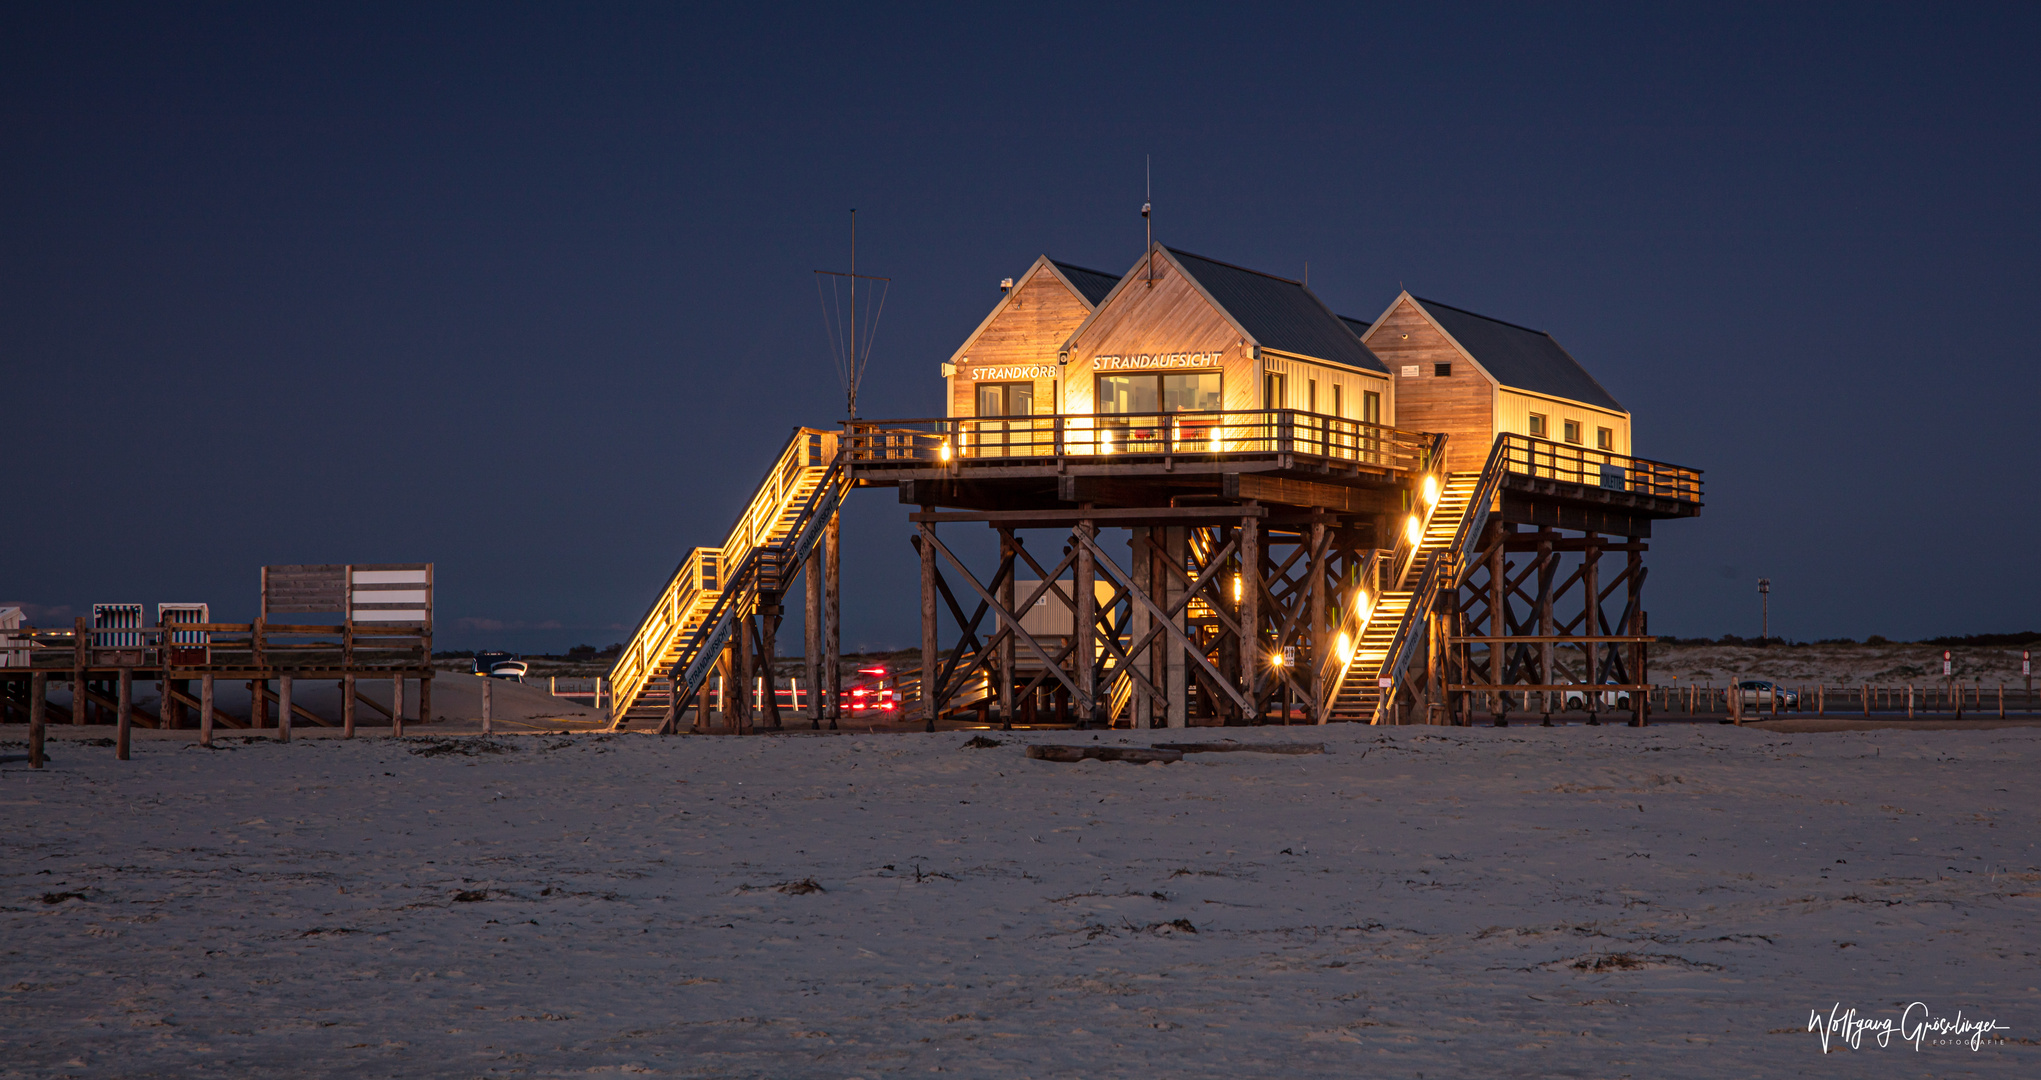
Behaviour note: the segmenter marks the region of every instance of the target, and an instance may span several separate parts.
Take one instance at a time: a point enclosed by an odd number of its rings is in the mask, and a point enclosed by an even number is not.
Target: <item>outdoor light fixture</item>
[[[1407,526],[1406,531],[1408,539],[1413,546],[1418,545],[1422,539],[1422,523],[1417,515],[1413,514],[1407,520]]]
[[[1355,610],[1358,617],[1365,621],[1368,616],[1370,609],[1368,594],[1365,588],[1357,588],[1355,595]]]
[[[1283,653],[1279,650],[1270,653],[1270,665],[1276,668],[1280,668],[1284,666],[1284,660]]]
[[[1423,499],[1427,506],[1435,505],[1438,501],[1439,493],[1438,481],[1435,475],[1427,475],[1424,480],[1423,493]]]
[[[1338,639],[1338,649],[1342,662],[1351,662],[1354,650],[1349,635],[1342,630]]]
[[[949,463],[952,458],[952,449],[949,441],[945,441],[939,445],[938,454],[939,460],[944,463]]]
[[[1111,430],[1101,431],[1101,440],[1103,448],[1103,452],[1108,454],[1114,452],[1113,439]]]
[[[1236,604],[1240,602],[1242,597],[1241,577],[1237,574],[1233,577],[1232,588],[1232,596],[1233,600]]]

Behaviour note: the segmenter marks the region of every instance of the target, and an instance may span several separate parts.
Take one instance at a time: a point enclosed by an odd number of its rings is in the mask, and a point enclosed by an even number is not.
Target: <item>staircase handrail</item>
[[[1424,532],[1438,504],[1436,499],[1423,509],[1415,539],[1406,522],[1398,522],[1399,533],[1389,566],[1389,583],[1384,587],[1391,591],[1402,589],[1406,581]],[[1431,478],[1442,495],[1446,478],[1446,452],[1449,439],[1446,433],[1435,433],[1423,462],[1423,470],[1416,479],[1420,487],[1424,478]]]
[[[1459,582],[1462,564],[1485,526],[1506,466],[1506,434],[1495,441],[1474,492],[1449,544],[1428,561],[1402,617],[1380,674],[1399,682],[1445,581]],[[1392,683],[1377,705],[1372,721],[1378,724],[1395,702],[1396,684]]]
[[[1350,594],[1338,602],[1342,616],[1336,632],[1335,647],[1320,661],[1319,682],[1321,693],[1318,716],[1325,716],[1336,701],[1352,668],[1352,658],[1358,651],[1367,624]],[[1358,575],[1361,588],[1374,589],[1378,580],[1381,551],[1376,549],[1370,552]],[[1347,644],[1344,657],[1337,644],[1342,638]],[[1379,594],[1370,609],[1371,614],[1380,603]]]

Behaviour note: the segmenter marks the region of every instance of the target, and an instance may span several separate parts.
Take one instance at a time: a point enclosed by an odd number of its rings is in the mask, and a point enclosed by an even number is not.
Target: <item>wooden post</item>
[[[117,701],[117,758],[124,761],[129,760],[132,719],[132,669],[123,665],[119,670]]]
[[[842,685],[840,635],[840,544],[841,514],[831,514],[825,530],[825,580],[822,603],[824,619],[824,653],[826,688],[824,707],[828,714],[830,730],[837,730],[841,712]]]
[[[171,678],[171,633],[167,620],[159,616],[159,627],[157,657],[159,668],[159,691],[158,730],[172,729],[175,716]]]
[[[777,655],[776,633],[780,617],[780,607],[776,595],[769,605],[762,601],[758,617],[761,632],[760,653],[761,676],[764,707],[772,729],[776,731],[783,730],[783,719],[777,696],[775,665]]]
[[[1869,719],[1872,711],[1871,704],[1871,691],[1868,683],[1863,684],[1861,693],[1864,718]]]
[[[393,687],[392,718],[393,737],[400,738],[404,736],[404,676],[398,673],[392,680]]]
[[[756,640],[753,621],[749,613],[740,610],[736,616],[738,624],[735,638],[735,669],[731,678],[726,681],[725,688],[735,720],[734,732],[741,735],[746,729],[756,730],[756,720],[753,707],[752,692],[756,666]]]
[[[493,677],[485,677],[483,687],[482,699],[481,730],[484,735],[492,734],[493,690],[493,685],[495,681]]]
[[[808,711],[811,721],[811,730],[820,730],[823,715],[820,695],[822,660],[823,556],[820,550],[811,547],[803,569],[804,599],[804,665],[809,682]]]
[[[1310,623],[1310,656],[1306,665],[1307,677],[1305,688],[1309,696],[1306,718],[1312,723],[1323,724],[1328,722],[1320,676],[1322,661],[1330,652],[1326,614],[1328,549],[1325,519],[1315,516],[1310,528],[1308,560],[1309,566],[1307,610]],[[1457,603],[1458,589],[1451,593]]]
[[[1584,635],[1597,636],[1603,634],[1598,575],[1600,551],[1598,534],[1590,532],[1585,537],[1586,544],[1582,573]],[[1594,726],[1601,724],[1598,715],[1602,697],[1600,687],[1603,683],[1600,667],[1602,644],[1584,643],[1582,647],[1584,662],[1584,705],[1588,714],[1587,724]]]
[[[343,737],[349,739],[355,737],[356,713],[356,676],[348,673],[341,681]]]
[[[86,695],[86,678],[91,646],[85,617],[77,617],[74,623],[74,636],[72,722],[74,726],[86,724],[89,705]]]
[[[1541,530],[1538,548],[1538,590],[1537,599],[1539,635],[1548,638],[1555,635],[1555,618],[1552,585],[1556,569],[1553,545],[1553,534],[1548,530]],[[1540,658],[1539,683],[1548,686],[1553,685],[1554,645],[1549,641],[1539,642]],[[1554,693],[1549,690],[1542,692],[1542,726],[1551,726]]]
[[[31,674],[30,682],[31,697],[30,702],[29,745],[31,768],[40,769],[44,767],[44,744],[46,736],[47,690],[47,676],[45,672],[38,671]]]
[[[291,738],[293,719],[293,688],[294,680],[291,675],[286,674],[279,677],[279,711],[278,724],[279,742],[288,743]]]
[[[200,746],[211,747],[213,743],[215,687],[215,675],[209,672],[201,676],[200,739]]]
[[[1096,531],[1089,520],[1080,520],[1076,530],[1078,537],[1073,585],[1073,599],[1075,603],[1073,660],[1075,680],[1078,691],[1077,710],[1077,728],[1084,729],[1096,726],[1098,685],[1096,681],[1098,646],[1097,642],[1096,577],[1096,559],[1089,545],[1081,541],[1093,539]]]
[[[1241,688],[1253,714],[1259,711],[1259,672],[1262,660],[1259,654],[1260,637],[1259,597],[1261,586],[1261,565],[1259,520],[1251,516],[1243,516],[1239,531],[1240,599],[1238,613],[1240,628],[1239,655]]]
[[[1016,643],[1020,628],[1016,625],[1001,644],[998,659],[998,667],[1000,680],[999,705],[1004,730],[1011,730],[1014,718],[1014,692]],[[998,530],[1000,538],[1000,552],[1002,563],[1013,565],[1018,558],[1020,543],[1011,529],[1002,527]],[[1017,572],[1009,572],[1001,583],[999,594],[1000,605],[1010,612],[1015,612]]]
[[[1907,715],[1908,719],[1914,718],[1914,686],[1910,682],[1907,687],[1906,698]]]
[[[933,732],[938,708],[938,644],[937,625],[936,553],[932,524],[918,523],[918,553],[920,558],[921,686],[922,712],[927,731]],[[922,512],[928,512],[933,508],[923,505]]]
[[[1128,573],[1132,580],[1131,587],[1143,595],[1154,597],[1148,528],[1138,526],[1130,529]],[[1133,680],[1130,713],[1130,729],[1144,729],[1150,727],[1153,707],[1148,690],[1139,680]],[[1152,626],[1150,613],[1144,605],[1133,602],[1130,606],[1129,643],[1130,648],[1148,636]],[[1137,671],[1141,662],[1130,655],[1130,669]],[[1144,657],[1152,658],[1153,653],[1145,653]]]
[[[432,722],[431,696],[433,677],[430,667],[420,676],[418,688],[418,719],[421,724],[428,724]],[[429,663],[429,650],[427,655]]]
[[[1501,643],[1507,632],[1506,619],[1509,601],[1504,536],[1508,529],[1499,522],[1492,527],[1493,544],[1489,559],[1489,638],[1489,681],[1491,685],[1503,685],[1506,662],[1506,647]],[[1504,691],[1489,695],[1494,726],[1507,728],[1508,700]]]
[[[1642,693],[1633,692],[1633,702],[1636,707],[1635,726],[1641,727],[1649,725],[1649,685],[1648,670],[1649,656],[1647,643],[1641,642],[1633,643],[1636,658],[1632,681],[1636,685],[1647,687]],[[1648,614],[1640,609],[1635,609],[1633,636],[1640,637],[1648,636]]]
[[[1188,727],[1188,688],[1187,653],[1173,638],[1166,636],[1157,647],[1163,648],[1162,688],[1167,697],[1164,709],[1164,725],[1170,728]],[[1188,527],[1180,526],[1163,526],[1163,558],[1180,572],[1185,569],[1188,558]],[[1157,576],[1162,583],[1162,605],[1166,611],[1176,611],[1187,586],[1176,574],[1164,569]],[[1175,618],[1178,629],[1183,630],[1187,624],[1180,610]]]

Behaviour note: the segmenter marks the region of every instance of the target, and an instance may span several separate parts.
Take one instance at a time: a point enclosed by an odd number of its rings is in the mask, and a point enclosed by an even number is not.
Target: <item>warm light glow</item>
[[[1411,545],[1418,545],[1422,539],[1422,524],[1418,516],[1414,514],[1407,519],[1406,533]]]
[[[1435,475],[1427,475],[1424,480],[1423,493],[1423,500],[1427,506],[1436,504],[1439,497],[1439,485]]]
[[[1353,648],[1349,635],[1341,631],[1338,641],[1339,654],[1343,662],[1350,662],[1353,654]]]
[[[1104,454],[1114,452],[1113,437],[1110,430],[1100,432],[1100,438]]]
[[[1282,651],[1275,651],[1270,654],[1270,663],[1272,667],[1280,668],[1284,666],[1284,661]]]
[[[1212,430],[1209,436],[1208,443],[1210,452],[1217,453],[1222,450],[1218,430],[1215,426]]]
[[[941,462],[946,463],[950,462],[952,458],[952,449],[949,441],[945,441],[939,446],[938,455]]]
[[[1365,588],[1358,588],[1355,594],[1355,610],[1358,617],[1365,621],[1370,613],[1369,597]]]
[[[1242,589],[1240,576],[1236,574],[1233,579],[1232,586],[1232,599],[1236,604],[1240,602],[1242,597]]]

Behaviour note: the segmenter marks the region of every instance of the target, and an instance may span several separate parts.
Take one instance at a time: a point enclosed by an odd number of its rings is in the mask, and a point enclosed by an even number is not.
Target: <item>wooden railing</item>
[[[1585,486],[1659,497],[1700,504],[1704,493],[1701,470],[1512,433],[1498,435],[1496,448],[1501,454],[1506,470],[1511,474],[1564,481]]]
[[[966,417],[857,421],[850,423],[846,450],[853,465],[899,466],[920,464],[1021,463],[1043,459],[1192,459],[1255,455],[1290,454],[1361,467],[1405,471],[1422,468],[1432,436],[1372,423],[1287,409],[1121,414],[1045,415],[997,418]]]
[[[171,623],[112,631],[87,627],[82,621],[68,629],[21,627],[0,632],[0,672],[137,669],[169,669],[178,677],[237,672],[322,672],[413,671],[430,669],[431,631],[423,628],[356,624],[210,623]],[[118,645],[100,642],[118,634]]]

